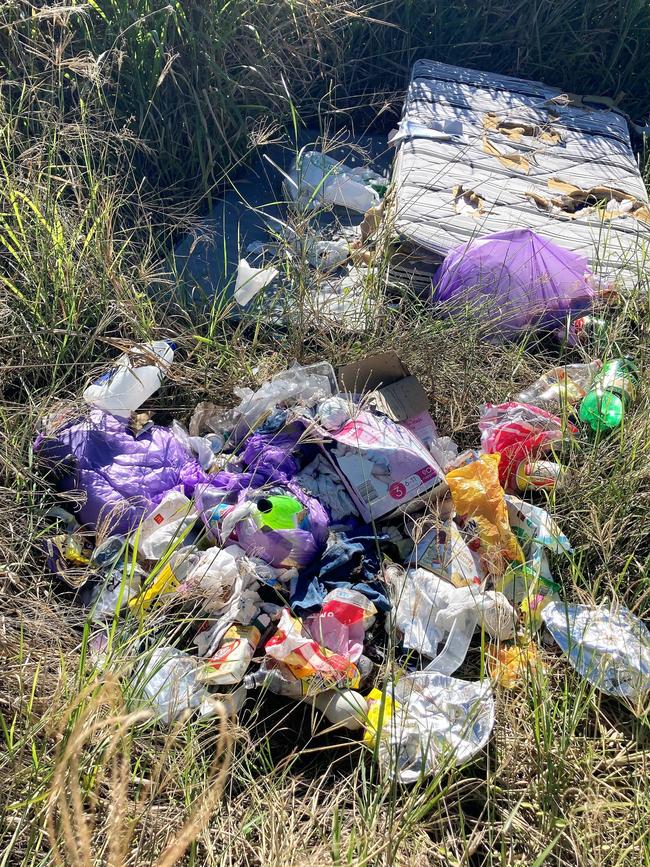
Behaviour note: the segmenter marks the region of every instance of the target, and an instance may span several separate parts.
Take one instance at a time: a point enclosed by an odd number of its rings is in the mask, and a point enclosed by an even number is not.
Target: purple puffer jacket
[[[151,507],[159,502],[169,490],[180,489],[190,498],[197,484],[208,482],[210,477],[205,474],[198,463],[174,437],[169,429],[154,425],[135,437],[119,419],[94,409],[88,419],[80,420],[61,429],[53,436],[39,436],[34,446],[38,461],[54,473],[58,491],[71,495],[79,504],[77,516],[82,523],[105,529],[108,533],[123,534],[134,529]]]

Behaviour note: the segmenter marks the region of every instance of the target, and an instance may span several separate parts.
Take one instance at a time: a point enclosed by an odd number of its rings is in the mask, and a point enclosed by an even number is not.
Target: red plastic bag
[[[497,405],[486,404],[483,408],[479,426],[482,432],[481,444],[484,452],[501,454],[499,466],[499,479],[504,488],[508,488],[521,461],[529,461],[549,452],[552,448],[577,432],[577,428],[569,422],[565,423],[558,417],[535,406],[512,401]]]

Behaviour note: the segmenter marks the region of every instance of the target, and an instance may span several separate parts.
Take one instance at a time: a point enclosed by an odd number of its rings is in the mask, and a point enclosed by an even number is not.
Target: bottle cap
[[[589,424],[594,432],[603,429],[613,430],[621,424],[624,413],[624,405],[619,396],[607,390],[601,394],[592,391],[581,401],[579,415],[581,421]]]

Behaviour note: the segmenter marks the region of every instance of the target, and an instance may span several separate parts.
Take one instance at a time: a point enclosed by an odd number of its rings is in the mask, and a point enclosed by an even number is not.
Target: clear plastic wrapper
[[[604,693],[641,704],[648,699],[650,691],[650,632],[641,620],[624,607],[606,608],[552,601],[542,609],[541,616],[546,626],[577,672]]]
[[[280,404],[292,404],[301,403],[309,407],[324,399],[332,396],[336,387],[336,378],[332,366],[325,361],[303,367],[298,364],[274,376],[272,380],[265,383],[255,392],[249,389],[236,389],[235,394],[242,400],[236,411],[249,429],[253,429],[259,424]]]
[[[207,689],[198,681],[199,664],[196,659],[178,649],[168,646],[161,646],[153,650],[137,668],[132,685],[135,691],[134,701],[152,708],[159,720],[168,725],[187,712],[197,709],[201,716],[209,716],[216,712]]]
[[[427,570],[421,568],[407,571],[402,580],[396,574],[394,578],[395,620],[397,627],[403,635],[404,646],[434,660],[426,669],[452,674],[464,661],[473,633],[478,625],[482,625],[491,636],[503,640],[514,636],[517,614],[503,594],[492,591],[483,591],[475,587],[455,587]],[[444,642],[444,647],[438,655],[438,646]]]
[[[436,672],[418,671],[404,676],[392,687],[390,719],[385,719],[379,740],[378,759],[385,773],[405,784],[412,784],[422,778],[450,765],[466,762],[486,746],[495,722],[495,704],[489,681],[468,682]]]

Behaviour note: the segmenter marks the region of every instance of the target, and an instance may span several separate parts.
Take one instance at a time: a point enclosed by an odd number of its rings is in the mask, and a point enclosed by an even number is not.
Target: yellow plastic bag
[[[499,481],[498,469],[500,456],[497,452],[493,454],[481,454],[477,460],[453,470],[445,475],[457,513],[461,516],[473,519],[477,525],[482,546],[488,549],[498,549],[507,559],[524,561],[523,553],[510,527],[504,493]]]
[[[507,689],[512,689],[522,685],[529,676],[535,676],[545,671],[536,647],[532,642],[525,645],[516,645],[504,646],[488,645],[487,651],[488,667],[492,678],[501,686]]]
[[[366,728],[363,739],[365,743],[374,748],[380,723],[382,729],[386,726],[397,710],[401,707],[400,703],[393,699],[388,693],[383,693],[381,689],[373,688],[366,697],[368,706]]]

